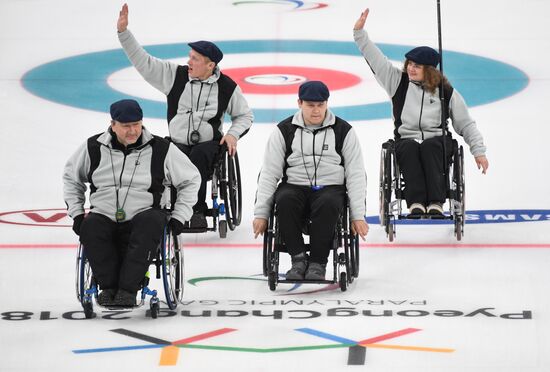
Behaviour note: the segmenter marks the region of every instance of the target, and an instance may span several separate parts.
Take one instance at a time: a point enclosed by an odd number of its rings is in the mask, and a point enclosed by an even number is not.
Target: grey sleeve
[[[350,206],[350,218],[353,220],[363,220],[366,213],[366,185],[367,181],[363,158],[360,144],[355,132],[352,128],[348,133],[343,143],[342,154],[344,157],[344,161],[346,185]]]
[[[474,157],[485,155],[486,151],[486,147],[484,144],[482,135],[479,131],[475,122],[470,115],[467,107],[463,98],[458,91],[454,90],[450,100],[449,109],[453,127],[457,134],[461,135],[470,148],[470,151]]]
[[[123,32],[117,34],[121,45],[130,61],[145,80],[154,87],[166,95],[169,93],[173,85],[177,68],[177,64],[156,58],[147,53],[136,40],[131,32],[128,29]]]
[[[284,139],[280,131],[277,127],[270,137],[265,151],[263,164],[258,179],[258,186],[256,194],[256,199],[254,209],[254,217],[268,219],[270,215],[274,200],[274,195],[279,181],[282,177],[284,168],[286,147]]]
[[[249,107],[240,87],[237,85],[228,104],[227,113],[230,115],[232,123],[227,133],[238,139],[242,136],[242,134],[250,128],[254,119],[252,111]]]
[[[393,97],[398,87],[402,77],[402,71],[391,63],[385,55],[380,50],[369,38],[367,32],[364,30],[354,30],[354,39],[357,46],[373,72],[375,77],[378,82],[384,89],[390,97]]]
[[[87,148],[87,143],[83,143],[77,150],[68,160],[64,168],[62,179],[63,179],[63,192],[64,200],[67,206],[68,211],[68,215],[72,218],[85,213],[84,205],[85,203],[85,194],[87,189],[86,182],[88,183],[87,176],[90,166],[90,160]]]
[[[167,181],[177,189],[177,197],[174,208],[172,212],[172,216],[181,222],[189,221],[193,213],[192,207],[197,203],[197,195],[201,181],[201,177],[199,172],[195,166],[184,153],[179,150],[175,145],[170,144],[165,160],[165,172]]]

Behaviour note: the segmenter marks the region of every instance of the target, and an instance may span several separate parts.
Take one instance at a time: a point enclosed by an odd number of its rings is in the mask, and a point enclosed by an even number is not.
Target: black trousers
[[[199,212],[203,213],[207,210],[206,197],[206,188],[207,182],[213,171],[213,164],[217,154],[219,153],[220,149],[219,141],[207,141],[191,146],[179,144],[175,145],[188,156],[191,161],[197,168],[201,176],[201,184],[198,193],[198,198],[197,202],[193,208],[194,212]]]
[[[421,143],[411,139],[400,139],[396,141],[396,152],[397,160],[405,182],[405,198],[408,206],[414,203],[420,203],[424,205],[434,202],[444,203],[446,199],[446,181],[443,170],[443,137],[439,136],[425,140]],[[448,167],[448,161],[451,157],[453,152],[453,142],[451,137],[447,135],[446,147],[447,160],[444,165]]]
[[[101,289],[123,289],[130,292],[136,292],[141,288],[141,284],[159,246],[167,219],[166,213],[158,209],[149,209],[138,214],[129,222],[117,223],[103,215],[95,213],[89,213],[83,221],[81,226],[80,239],[94,275]]]
[[[298,254],[305,251],[304,241],[302,233],[302,227],[309,216],[311,223],[309,232],[310,236],[310,261],[325,264],[330,253],[335,227],[343,208],[346,195],[345,186],[341,185],[327,186],[315,192],[310,186],[299,186],[284,183],[280,185],[275,194],[275,201],[277,205],[277,218],[282,239],[285,243],[288,251],[292,255]]]

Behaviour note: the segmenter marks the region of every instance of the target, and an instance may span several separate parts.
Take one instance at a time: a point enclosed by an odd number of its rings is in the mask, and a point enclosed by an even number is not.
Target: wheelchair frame
[[[221,148],[213,165],[213,173],[209,181],[211,181],[211,188],[212,208],[208,209],[206,216],[213,217],[212,226],[202,229],[195,229],[187,228],[182,233],[201,233],[209,231],[218,231],[220,238],[226,238],[228,229],[232,231],[241,224],[242,214],[242,199],[241,176],[238,155],[236,152],[233,156],[229,156],[227,148],[224,144]],[[224,219],[219,218],[224,215]],[[221,199],[221,203],[217,200]]]
[[[263,275],[268,278],[268,286],[271,291],[275,291],[276,287],[278,283],[294,283],[333,284],[338,283],[341,291],[346,291],[348,286],[359,276],[359,240],[357,234],[352,234],[350,230],[351,222],[348,216],[349,205],[346,202],[346,206],[340,216],[335,228],[333,239],[332,256],[333,276],[332,280],[298,280],[280,279],[285,276],[279,273],[279,252],[286,252],[286,247],[280,236],[278,222],[276,217],[276,210],[272,210],[271,214],[269,218],[267,230],[264,234],[263,251]],[[309,244],[306,244],[306,251],[309,251]]]
[[[395,150],[395,144],[394,140],[389,140],[382,145],[380,161],[379,194],[379,209],[380,225],[384,227],[387,237],[392,243],[396,235],[396,220],[409,219],[435,219],[440,220],[445,219],[454,221],[454,234],[459,242],[464,234],[465,210],[465,187],[464,164],[464,154],[463,147],[458,145],[457,141],[453,138],[453,154],[450,160],[447,174],[448,184],[446,195],[448,200],[449,208],[448,212],[442,216],[425,214],[420,217],[417,216],[413,217],[407,214],[402,214],[402,202],[404,199],[404,189],[405,183],[397,161]]]
[[[179,238],[171,232],[167,224],[164,229],[163,236],[156,255],[151,264],[154,264],[156,269],[156,278],[160,280],[162,272],[162,277],[165,297],[167,306],[172,310],[176,309],[178,303],[181,303],[183,297],[184,275],[184,263],[182,247]],[[82,305],[86,319],[92,318],[94,314],[93,309],[95,300],[97,306],[101,308],[115,309],[120,310],[124,307],[105,307],[97,304],[97,298],[99,290],[98,285],[94,277],[88,260],[86,257],[82,244],[79,244],[76,261],[76,279],[75,283],[77,299]],[[149,272],[147,272],[142,285],[140,296],[141,302],[131,309],[143,306],[145,302],[146,296],[152,296],[149,302],[150,308],[150,313],[152,318],[157,318],[160,308],[159,299],[157,296],[157,291],[148,287],[150,279]]]

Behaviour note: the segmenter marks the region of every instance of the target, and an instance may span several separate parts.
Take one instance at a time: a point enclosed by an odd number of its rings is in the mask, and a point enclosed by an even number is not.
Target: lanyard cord
[[[111,166],[113,178],[113,180],[115,187],[116,205],[117,209],[123,209],[127,199],[130,189],[137,167],[139,164],[139,160],[142,152],[138,152],[138,157],[135,163],[135,165],[128,188],[127,192],[124,199],[122,206],[119,206],[119,199],[118,192],[122,187],[122,175],[124,170],[124,166],[126,159],[126,154],[124,160],[119,179],[120,187],[117,189],[116,177],[115,176],[113,158],[111,149],[109,149],[110,153],[111,162]]]
[[[303,163],[310,186],[313,187],[313,182],[314,180],[316,187],[317,185],[317,170],[320,164],[322,156],[324,151],[327,132],[327,129],[324,129],[324,136],[322,148],[319,156],[319,160],[316,164],[315,157],[315,136],[318,131],[313,131],[313,155],[314,171],[314,175],[313,180],[310,178],[305,161],[304,153],[303,148],[303,134],[304,130],[301,128],[301,152]]]

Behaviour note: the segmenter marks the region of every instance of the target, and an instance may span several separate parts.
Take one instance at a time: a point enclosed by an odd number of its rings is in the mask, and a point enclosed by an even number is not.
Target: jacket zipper
[[[420,114],[418,124],[418,126],[422,136],[422,142],[424,139],[424,134],[421,126],[421,122],[423,110],[423,104],[424,100],[425,92],[424,88],[422,86],[422,96],[421,103]]]

